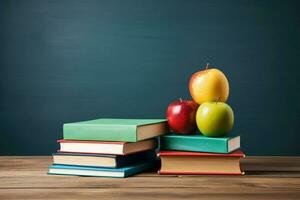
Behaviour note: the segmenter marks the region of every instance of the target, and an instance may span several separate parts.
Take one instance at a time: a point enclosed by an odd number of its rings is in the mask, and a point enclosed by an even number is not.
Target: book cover
[[[53,165],[49,166],[48,174],[61,175],[68,175],[87,176],[108,177],[124,178],[142,172],[146,170],[148,170],[157,166],[157,162],[155,159],[154,161],[141,163],[129,166],[120,168],[113,168],[91,167],[75,166],[67,165]]]
[[[64,139],[75,140],[90,140],[113,141],[136,142],[142,140],[161,135],[166,133],[167,129],[167,124],[165,119],[113,119],[103,118],[101,119],[91,120],[82,122],[68,123],[64,124],[63,129],[63,133]],[[138,128],[143,129],[143,133],[139,133]]]
[[[145,151],[127,155],[121,155],[103,154],[99,154],[77,153],[67,153],[61,152],[55,153],[54,152],[53,157],[58,156],[63,157],[67,157],[65,158],[71,157],[71,159],[65,159],[62,161],[58,162],[54,162],[54,164],[69,165],[77,165],[86,166],[97,167],[95,166],[101,167],[105,167],[118,168],[127,166],[142,162],[151,161],[155,160],[156,156],[156,154],[155,150],[147,150],[149,151]],[[103,161],[101,159],[96,163],[94,161],[98,159],[92,159],[95,158],[110,158],[114,161],[112,165],[108,165]],[[89,158],[88,159],[89,162],[84,162],[85,158]]]
[[[240,166],[240,159],[245,156],[241,150],[237,150],[228,154],[210,153],[199,152],[165,151],[158,152],[161,159],[161,168],[158,173],[163,175],[164,174],[208,174],[239,175],[243,175],[244,173]]]
[[[60,148],[58,152],[82,153],[99,154],[105,154],[126,155],[131,154],[156,148],[157,146],[157,138],[153,138],[155,139],[151,139],[135,142],[110,142],[106,141],[84,140],[58,140],[59,145],[60,143]]]
[[[182,151],[160,151],[158,154],[158,156],[200,156],[217,157],[245,157],[245,154],[240,150],[236,150],[232,152],[227,154],[215,153],[198,152]]]
[[[221,138],[213,137],[207,137],[199,134],[195,135],[177,135],[171,134],[169,135],[165,135],[160,137],[160,144],[161,150],[166,150],[187,151],[200,152],[223,153],[229,153],[235,150],[240,148],[240,136],[232,137],[219,137]]]

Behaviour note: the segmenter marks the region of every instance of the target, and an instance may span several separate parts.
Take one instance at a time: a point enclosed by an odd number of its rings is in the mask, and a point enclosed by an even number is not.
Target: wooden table
[[[246,172],[245,176],[203,175],[158,175],[154,172],[143,173],[126,179],[86,177],[47,175],[47,166],[51,164],[51,157],[0,157],[0,199],[6,200],[11,199],[100,199],[128,199],[132,200],[145,199],[166,199],[170,200],[187,198],[192,199],[263,199],[300,199],[300,157],[248,157],[242,161],[242,166]]]

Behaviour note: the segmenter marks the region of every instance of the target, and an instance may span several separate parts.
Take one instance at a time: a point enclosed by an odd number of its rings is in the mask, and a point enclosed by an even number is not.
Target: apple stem
[[[206,70],[208,70],[209,63],[207,63],[206,66]]]
[[[182,98],[179,98],[180,102],[182,102]]]
[[[221,97],[219,96],[216,101],[216,104],[219,102]]]

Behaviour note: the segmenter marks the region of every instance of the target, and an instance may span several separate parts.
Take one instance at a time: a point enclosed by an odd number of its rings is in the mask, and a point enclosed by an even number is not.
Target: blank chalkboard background
[[[62,137],[62,123],[105,117],[126,118],[164,118],[167,105],[180,97],[189,99],[188,80],[193,73],[204,68],[206,62],[221,69],[227,76],[230,82],[230,96],[228,101],[235,113],[235,126],[232,134],[240,134],[242,138],[242,149],[249,155],[300,155],[300,94],[300,50],[300,24],[299,5],[298,1],[229,0],[225,1],[205,0],[174,0],[170,1],[130,0],[59,0],[55,1],[37,0],[16,1],[12,0],[0,0],[0,131],[0,155],[48,155],[58,148],[55,140]]]

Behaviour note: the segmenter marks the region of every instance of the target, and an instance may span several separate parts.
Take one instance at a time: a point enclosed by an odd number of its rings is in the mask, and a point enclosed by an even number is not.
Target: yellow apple
[[[217,69],[212,68],[197,72],[194,74],[192,76],[189,83],[189,87],[190,93],[194,101],[200,105],[205,102],[210,101],[215,101],[217,100],[225,103],[229,95],[229,84],[227,79],[223,72]]]
[[[215,137],[220,137],[224,136],[231,131],[232,128],[234,123],[234,116],[233,112],[231,108],[228,104],[221,102],[206,102],[202,104],[201,104],[198,109],[196,115],[196,122],[199,129],[202,134],[206,136]]]

